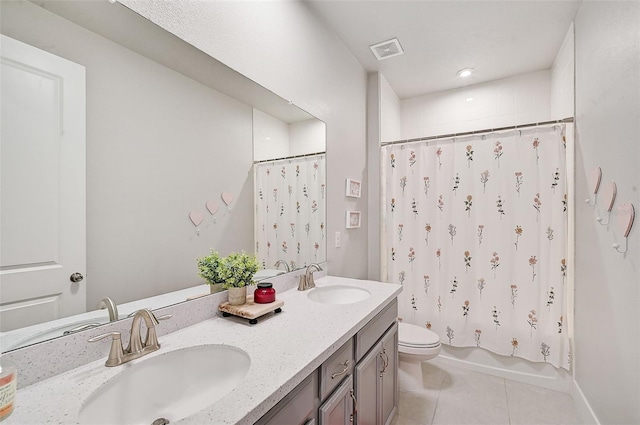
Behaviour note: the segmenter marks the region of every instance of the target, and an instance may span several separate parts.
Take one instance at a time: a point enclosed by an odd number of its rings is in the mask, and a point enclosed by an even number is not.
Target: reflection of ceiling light
[[[266,140],[270,140],[270,137],[266,137]]]
[[[464,68],[466,69],[462,69],[457,72],[457,76],[462,77],[467,77],[471,75],[474,70],[473,68]]]
[[[473,102],[474,98],[472,97],[468,97],[467,99],[466,97],[466,102]]]

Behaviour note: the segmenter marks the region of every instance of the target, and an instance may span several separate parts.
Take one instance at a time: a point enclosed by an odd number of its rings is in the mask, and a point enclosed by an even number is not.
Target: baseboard
[[[577,411],[583,424],[588,425],[601,425],[597,418],[586,398],[584,394],[580,388],[577,382],[574,380],[572,384],[572,390],[571,394]]]

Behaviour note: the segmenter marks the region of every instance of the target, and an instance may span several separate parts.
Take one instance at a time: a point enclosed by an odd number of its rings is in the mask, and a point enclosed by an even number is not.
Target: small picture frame
[[[346,211],[346,227],[347,229],[356,228],[360,228],[361,226],[361,212],[359,211]]]
[[[351,197],[360,198],[361,196],[361,182],[359,181],[347,178],[346,181],[346,195],[347,197]]]

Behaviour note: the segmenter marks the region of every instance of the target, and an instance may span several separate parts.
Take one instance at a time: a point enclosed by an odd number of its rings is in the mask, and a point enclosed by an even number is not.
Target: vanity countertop
[[[191,346],[210,344],[232,345],[247,352],[251,358],[251,366],[243,380],[226,396],[194,415],[173,423],[188,424],[252,424],[257,420],[329,357],[402,291],[400,285],[328,276],[316,280],[317,287],[344,284],[365,288],[372,293],[370,297],[357,303],[341,305],[330,305],[313,302],[307,298],[308,291],[301,292],[294,289],[279,293],[277,298],[285,302],[281,313],[261,318],[257,325],[249,325],[245,319],[216,317],[159,338],[162,345],[160,350],[118,367],[106,368],[104,364],[109,348],[109,341],[103,340],[105,357],[101,359],[21,389],[16,396],[16,411],[6,420],[7,424],[77,423],[79,411],[88,396],[109,380],[138,363],[170,351]]]

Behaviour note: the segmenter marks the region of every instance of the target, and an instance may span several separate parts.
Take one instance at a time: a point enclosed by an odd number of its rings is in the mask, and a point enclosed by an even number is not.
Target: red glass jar
[[[273,287],[272,283],[265,282],[263,283],[258,283],[257,288],[254,292],[254,302],[262,304],[270,303],[275,301],[276,292]]]

